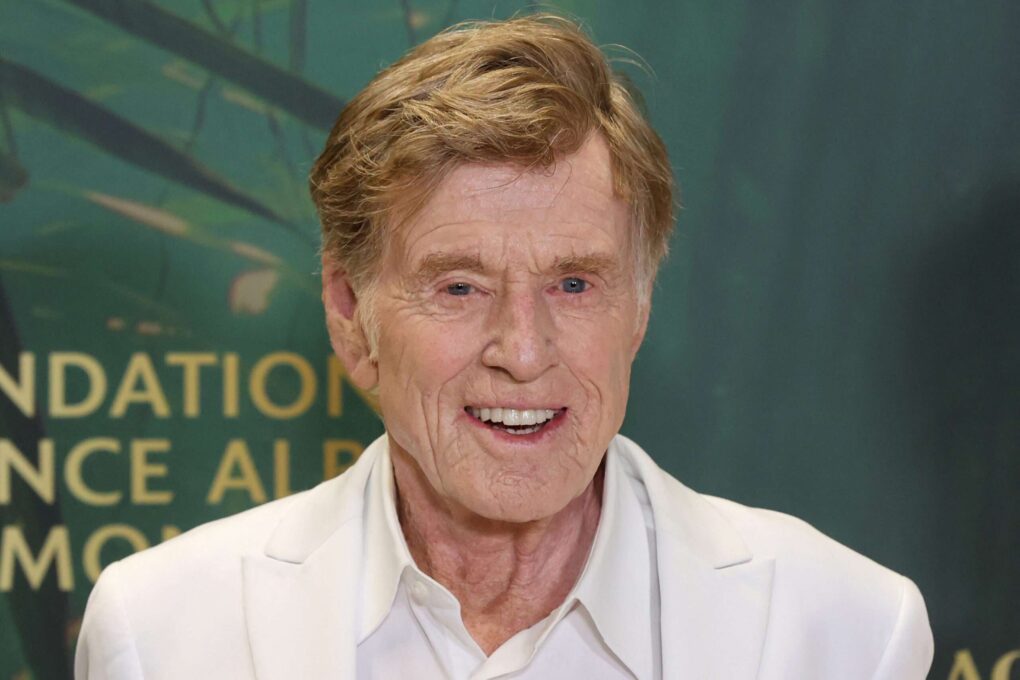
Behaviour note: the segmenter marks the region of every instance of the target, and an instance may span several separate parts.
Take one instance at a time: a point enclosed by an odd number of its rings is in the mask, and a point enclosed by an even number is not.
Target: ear
[[[327,328],[333,350],[342,362],[351,381],[359,388],[366,391],[375,387],[378,380],[378,366],[371,356],[369,343],[364,329],[356,315],[358,303],[346,272],[324,254],[322,262],[322,297],[325,310]]]

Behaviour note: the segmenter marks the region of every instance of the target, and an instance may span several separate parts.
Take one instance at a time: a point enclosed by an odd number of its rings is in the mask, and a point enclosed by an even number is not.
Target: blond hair
[[[465,163],[512,163],[527,168],[549,167],[558,158],[575,152],[594,132],[602,135],[610,151],[615,192],[631,206],[638,235],[635,252],[642,288],[649,288],[667,248],[673,224],[672,174],[664,144],[640,112],[623,79],[613,74],[605,55],[573,21],[553,15],[531,15],[503,21],[459,24],[433,37],[378,74],[341,112],[310,175],[310,189],[322,223],[323,252],[345,271],[358,295],[374,282],[389,219],[398,209],[403,217],[425,203],[452,168]]]

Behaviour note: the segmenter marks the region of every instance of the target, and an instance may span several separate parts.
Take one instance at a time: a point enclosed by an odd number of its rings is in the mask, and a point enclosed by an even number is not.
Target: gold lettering
[[[49,408],[50,418],[75,418],[88,416],[98,409],[106,395],[107,385],[106,375],[101,365],[93,358],[85,354],[74,352],[54,352],[49,355]],[[70,366],[83,370],[88,379],[88,390],[85,398],[75,404],[68,404],[66,392],[66,371]]]
[[[274,497],[278,499],[289,495],[293,493],[290,487],[290,446],[288,441],[283,439],[277,439],[274,443]]]
[[[101,552],[106,543],[112,539],[119,538],[127,541],[136,553],[150,546],[148,540],[138,529],[125,524],[111,524],[99,528],[89,536],[83,548],[83,553],[82,557],[85,574],[91,583],[95,583],[103,567],[101,563]]]
[[[998,659],[993,668],[991,674],[991,680],[1010,680],[1011,671],[1015,663],[1020,657],[1020,649],[1016,649],[1005,654]]]
[[[207,497],[207,503],[213,505],[221,502],[226,491],[230,489],[246,490],[254,503],[261,503],[267,500],[265,489],[258,474],[246,443],[240,439],[232,439],[228,444],[215,476]],[[235,468],[239,474],[234,474]]]
[[[90,438],[82,441],[72,448],[65,461],[64,468],[64,475],[67,486],[73,495],[84,503],[96,506],[111,506],[120,502],[123,494],[119,491],[100,492],[93,489],[87,485],[82,474],[82,467],[86,459],[95,452],[104,451],[116,454],[120,454],[120,445],[117,440],[110,438]]]
[[[0,363],[0,393],[6,394],[9,399],[14,403],[25,417],[33,417],[35,413],[35,357],[33,353],[23,351],[19,356],[19,378],[16,382]]]
[[[149,405],[158,418],[167,418],[170,414],[170,409],[165,395],[161,387],[151,360],[147,354],[139,352],[132,355],[127,368],[119,386],[110,411],[110,418],[122,418],[131,403],[144,403]]]
[[[239,413],[239,356],[235,353],[225,353],[223,360],[223,403],[224,417],[237,417]]]
[[[74,588],[69,536],[66,526],[55,526],[51,528],[39,553],[38,558],[34,558],[20,526],[7,526],[3,528],[0,550],[0,592],[9,592],[13,587],[15,561],[20,565],[32,590],[38,590],[51,566],[55,563],[56,567],[58,588],[62,591],[70,591]]]
[[[183,383],[183,412],[186,417],[194,418],[200,415],[200,371],[202,366],[214,366],[217,362],[216,355],[212,353],[179,353],[168,353],[165,360],[168,365],[182,367]]]
[[[323,480],[330,479],[340,474],[353,464],[361,454],[363,450],[363,446],[355,440],[341,439],[329,439],[324,441],[323,448]]]
[[[140,505],[165,505],[171,503],[175,493],[167,490],[155,491],[148,489],[148,480],[153,477],[166,477],[168,472],[167,464],[161,463],[153,463],[149,461],[149,453],[164,453],[170,450],[171,446],[170,441],[165,439],[144,439],[131,441],[131,498],[133,503]]]
[[[957,650],[948,680],[981,680],[980,675],[970,651],[967,649]]]
[[[0,439],[0,506],[11,503],[11,467],[15,469],[20,477],[33,489],[40,499],[50,505],[54,502],[56,490],[55,479],[55,457],[53,440],[47,438],[38,441],[38,464],[34,466],[23,453],[9,439]]]
[[[336,355],[330,355],[327,363],[328,391],[327,404],[329,417],[341,417],[343,412],[342,379],[344,372],[343,366],[339,359]]]
[[[258,410],[268,416],[279,419],[287,419],[297,417],[306,411],[314,401],[316,388],[316,376],[314,370],[304,358],[297,354],[289,352],[274,352],[263,357],[255,365],[249,378],[249,388],[252,400]],[[287,365],[295,370],[300,378],[301,386],[297,399],[290,405],[280,405],[271,401],[266,390],[266,380],[270,372],[278,365]]]
[[[161,540],[164,542],[169,540],[181,534],[181,530],[177,527],[172,525],[163,525],[161,533]]]

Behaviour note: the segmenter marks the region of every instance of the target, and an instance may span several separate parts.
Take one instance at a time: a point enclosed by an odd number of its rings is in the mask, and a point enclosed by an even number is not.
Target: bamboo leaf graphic
[[[224,240],[164,209],[128,199],[94,191],[81,192],[84,198],[108,210],[167,235],[192,242],[200,246],[235,255],[259,264],[285,269],[284,263],[275,255],[250,243],[234,240]]]
[[[28,173],[20,163],[13,157],[0,151],[0,202],[7,202],[11,201],[17,192],[27,184],[28,178]]]
[[[289,68],[294,73],[301,73],[304,67],[306,52],[308,11],[308,0],[292,0],[290,6],[288,27],[289,31]]]
[[[236,83],[259,97],[308,124],[329,131],[343,105],[342,101],[310,82],[238,47],[199,26],[147,0],[64,0],[75,6],[90,12],[132,34],[205,68],[211,72]]]
[[[5,594],[21,643],[22,651],[35,678],[70,678],[70,659],[64,622],[68,620],[69,610],[68,594],[59,588],[55,570],[51,568],[38,589],[31,589],[21,581]],[[21,485],[15,485],[10,502],[0,505],[0,522],[5,528],[4,540],[8,540],[7,531],[19,530],[29,545],[37,550],[54,531],[62,530],[63,521],[59,498],[50,504]],[[34,463],[38,463],[37,443],[47,435],[38,411],[27,417],[8,400],[0,399],[0,433]],[[10,374],[18,375],[18,358],[22,348],[15,320],[0,279],[0,362]]]
[[[270,298],[280,279],[278,271],[271,269],[260,269],[242,273],[234,278],[228,293],[228,303],[232,312],[239,315],[258,315],[264,313],[269,306]]]
[[[314,239],[258,200],[246,194],[187,154],[178,150],[157,136],[122,117],[22,65],[0,58],[0,93],[7,103],[18,108],[27,114],[60,130],[90,143],[127,162],[281,225],[299,236],[308,243],[313,243]]]
[[[125,198],[94,191],[83,191],[81,195],[87,200],[121,216],[171,237],[191,242],[201,247],[242,258],[276,272],[271,288],[276,286],[276,277],[297,289],[318,299],[321,292],[315,279],[295,271],[276,255],[248,242],[221,238],[200,225],[191,223],[164,209]],[[4,260],[0,260],[1,268]]]

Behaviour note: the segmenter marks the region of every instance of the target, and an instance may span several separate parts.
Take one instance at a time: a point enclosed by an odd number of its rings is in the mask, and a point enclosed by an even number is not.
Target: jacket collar
[[[654,518],[661,607],[660,614],[662,678],[756,678],[764,643],[771,597],[774,559],[754,556],[737,530],[707,498],[691,490],[660,469],[641,447],[619,434],[610,445],[619,447],[646,489]]]
[[[366,484],[375,458],[386,439],[380,438],[367,448],[346,473],[295,497],[261,553],[243,557],[242,572],[245,614],[256,677],[260,680],[287,680],[298,677],[313,680],[355,677],[357,587],[361,579],[362,510]]]
[[[243,586],[250,643],[258,680],[293,678],[354,678],[359,585],[361,581],[364,497],[371,470],[387,439],[385,434],[368,447],[347,473],[295,498],[266,545],[264,553],[244,557]],[[711,502],[664,473],[641,448],[621,434],[610,444],[619,454],[627,473],[639,479],[647,493],[655,524],[655,540],[660,598],[662,677],[717,677],[754,678],[757,672],[764,641],[771,591],[773,560],[756,558],[730,523]]]

